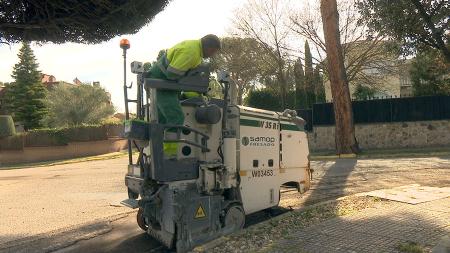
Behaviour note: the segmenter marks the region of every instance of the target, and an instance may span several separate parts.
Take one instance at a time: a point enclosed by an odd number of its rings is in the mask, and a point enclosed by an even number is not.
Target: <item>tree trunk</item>
[[[238,102],[237,98],[238,96],[238,91],[240,88],[239,89],[237,81],[231,80],[230,85],[230,90],[229,95],[230,103],[233,104],[237,104]]]
[[[239,97],[240,90],[242,89],[242,83],[243,82],[239,81],[239,76],[236,74],[232,72],[230,75],[231,75],[230,90],[229,96],[231,104],[239,104],[239,106],[242,102],[242,99],[243,98]]]
[[[284,68],[284,63],[283,63],[281,58],[281,54],[279,52],[278,56],[279,58],[277,61],[277,73],[276,73],[278,84],[280,88],[280,98],[281,106],[282,110],[286,109],[286,107],[287,97],[286,82],[287,84],[285,76],[283,72]]]
[[[336,150],[337,154],[344,154],[357,153],[360,151],[355,136],[355,132],[354,128],[351,101],[347,78],[345,70],[344,62],[340,40],[339,27],[339,17],[336,0],[321,0],[320,7],[323,25],[326,48],[328,68],[329,75],[331,86],[335,116],[335,136]]]
[[[242,105],[243,103],[243,98],[244,88],[244,84],[245,86],[247,82],[248,81],[244,80],[240,82],[240,85],[237,85],[237,101],[236,101],[238,105]]]
[[[282,74],[282,69],[279,74],[278,81],[279,81],[281,96],[280,95],[281,100],[281,104],[282,110],[286,109],[287,97],[286,80],[283,73]]]

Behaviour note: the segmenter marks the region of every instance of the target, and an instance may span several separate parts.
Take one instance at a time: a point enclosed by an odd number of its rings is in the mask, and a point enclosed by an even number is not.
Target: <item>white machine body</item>
[[[278,205],[280,198],[280,187],[284,185],[296,186],[300,192],[304,192],[310,188],[309,154],[308,142],[306,133],[281,113],[242,106],[231,106],[228,123],[237,135],[232,138],[224,138],[223,149],[224,163],[226,175],[218,174],[212,171],[208,170],[206,166],[200,168],[200,176],[197,182],[200,188],[210,191],[219,184],[221,188],[229,188],[233,186],[239,186],[243,206],[245,213],[249,214]],[[203,160],[209,162],[219,161],[220,158],[216,151],[219,147],[221,128],[220,122],[213,125],[197,124],[194,117],[196,108],[189,106],[182,106],[185,114],[185,124],[210,136],[208,142],[211,152],[201,154],[200,149],[187,145],[180,145],[178,152],[178,158],[186,158],[198,156]],[[184,146],[188,146],[193,151],[189,156],[182,153]]]
[[[287,184],[296,185],[302,192],[309,188],[309,163],[308,159],[309,153],[307,137],[305,132],[301,130],[294,124],[287,119],[274,112],[245,107],[239,107],[240,111],[239,152],[239,173],[241,181],[240,186],[243,205],[246,214],[248,214],[278,205],[280,198],[280,187]]]

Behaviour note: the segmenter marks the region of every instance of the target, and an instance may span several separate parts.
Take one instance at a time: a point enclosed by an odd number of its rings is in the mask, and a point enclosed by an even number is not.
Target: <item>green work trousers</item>
[[[184,125],[184,114],[180,105],[179,98],[180,92],[176,91],[166,90],[157,90],[156,96],[157,100],[158,119],[159,123],[163,124],[167,124]],[[177,143],[164,143],[164,154],[168,157],[176,157],[177,153],[178,147]],[[149,74],[147,77],[167,80],[166,76],[162,72],[156,64],[151,69]],[[168,132],[174,132],[174,129],[169,129]]]

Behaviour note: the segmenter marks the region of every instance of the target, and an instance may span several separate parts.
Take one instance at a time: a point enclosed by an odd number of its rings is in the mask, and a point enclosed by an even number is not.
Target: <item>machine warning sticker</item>
[[[201,204],[200,204],[196,211],[194,218],[197,219],[206,217],[206,214]]]

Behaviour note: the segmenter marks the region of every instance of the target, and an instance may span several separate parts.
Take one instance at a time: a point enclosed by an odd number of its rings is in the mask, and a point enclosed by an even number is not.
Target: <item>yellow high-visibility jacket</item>
[[[186,72],[199,66],[202,62],[203,53],[202,49],[201,40],[187,40],[177,44],[171,48],[166,51],[165,55],[162,56],[158,62],[158,66],[168,79],[173,80],[177,80],[184,76]]]

